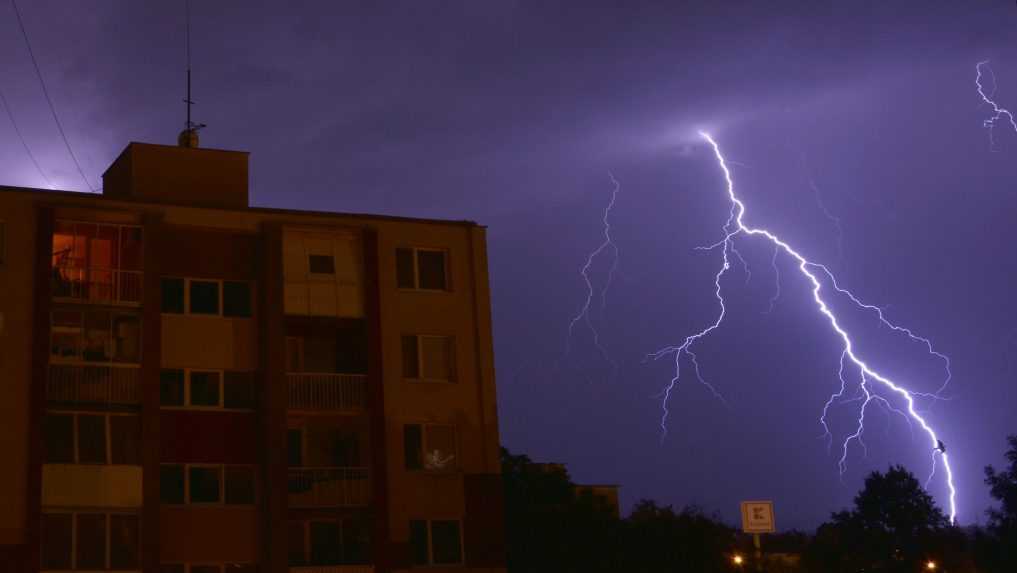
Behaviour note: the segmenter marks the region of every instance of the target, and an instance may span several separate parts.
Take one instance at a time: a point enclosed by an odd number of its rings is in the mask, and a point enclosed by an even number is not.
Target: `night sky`
[[[1006,433],[1017,433],[1017,259],[1010,230],[1017,212],[1017,134],[997,128],[994,149],[982,123],[990,114],[975,90],[975,63],[988,58],[999,82],[994,96],[1003,107],[1017,108],[1017,6],[1007,1],[925,2],[485,2],[194,2],[192,17],[195,120],[206,123],[201,146],[251,151],[251,201],[261,206],[476,220],[488,227],[502,444],[537,460],[566,462],[577,482],[620,484],[625,507],[644,496],[675,505],[696,504],[734,521],[740,499],[775,499],[778,527],[811,528],[850,502],[868,472],[902,462],[924,480],[929,465],[930,445],[898,416],[870,408],[865,444],[851,449],[844,481],[837,478],[838,440],[828,453],[817,416],[837,385],[838,342],[811,302],[807,286],[786,258],[778,261],[784,284],[772,313],[767,311],[775,286],[771,245],[746,238],[736,243],[753,271],[749,281],[737,262],[722,283],[729,307],[725,324],[695,348],[705,377],[727,398],[727,407],[689,379],[672,393],[668,437],[661,442],[659,394],[674,372],[671,360],[644,363],[644,354],[680,341],[716,319],[712,282],[721,254],[694,250],[718,240],[729,209],[718,165],[695,131],[709,129],[727,156],[751,225],[767,227],[837,273],[841,283],[903,325],[931,338],[954,362],[948,401],[920,405],[947,444],[956,476],[960,524],[980,521],[990,500],[981,480],[984,464],[1001,464]],[[182,2],[21,0],[24,20],[58,114],[92,185],[129,140],[172,144],[183,123],[184,33]],[[61,189],[86,190],[56,131],[9,4],[0,5],[0,87],[47,176]],[[942,365],[868,316],[837,304],[862,353],[877,367],[916,389],[933,392],[943,380]],[[600,217],[613,189],[609,172],[622,184],[610,221],[620,254],[616,281],[592,317],[617,372],[598,354],[586,329],[578,328],[565,357],[566,328],[587,294],[578,268],[603,237]],[[0,115],[0,184],[45,187],[6,118]],[[840,440],[849,432],[858,402],[834,407],[830,425]],[[605,255],[590,268],[598,296],[611,262]],[[943,482],[936,479],[929,490],[944,504]]]

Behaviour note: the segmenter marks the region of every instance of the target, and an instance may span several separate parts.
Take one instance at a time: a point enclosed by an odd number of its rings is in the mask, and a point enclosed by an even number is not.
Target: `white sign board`
[[[773,505],[773,501],[745,501],[741,503],[741,509],[743,529],[744,533],[771,533],[775,531],[775,525]]]

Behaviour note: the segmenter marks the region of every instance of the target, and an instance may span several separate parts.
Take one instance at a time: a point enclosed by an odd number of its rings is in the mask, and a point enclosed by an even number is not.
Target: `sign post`
[[[753,534],[757,571],[762,571],[762,553],[759,533],[775,533],[775,521],[772,501],[742,501],[741,506],[743,532]]]

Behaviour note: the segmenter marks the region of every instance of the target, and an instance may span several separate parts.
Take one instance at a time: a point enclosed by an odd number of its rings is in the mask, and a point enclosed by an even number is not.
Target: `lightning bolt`
[[[617,269],[620,252],[616,244],[611,237],[611,226],[609,218],[621,188],[620,184],[610,171],[608,175],[612,182],[613,187],[610,199],[603,212],[602,220],[604,240],[593,250],[589,253],[583,265],[579,270],[587,289],[587,295],[579,311],[569,322],[565,348],[566,357],[571,349],[571,341],[575,328],[580,321],[584,322],[592,335],[593,343],[605,361],[611,364],[616,373],[619,366],[609,355],[601,343],[599,332],[593,322],[591,315],[591,309],[595,295],[595,289],[589,273],[595,259],[605,252],[610,252],[612,260],[600,298],[602,312],[606,307],[607,295]]]
[[[999,106],[993,99],[997,85],[994,73],[988,64],[989,60],[984,60],[976,63],[976,75],[975,82],[977,91],[983,102],[992,107],[993,115],[983,121],[983,126],[989,131],[990,146],[990,150],[995,151],[994,130],[998,123],[1005,120],[1017,133],[1017,123],[1012,112]],[[987,71],[989,76],[991,76],[993,85],[991,93],[986,94],[982,84],[983,68]]]
[[[869,406],[875,403],[903,416],[911,423],[916,423],[927,436],[933,449],[932,469],[927,484],[935,474],[937,453],[941,457],[948,489],[950,521],[954,522],[956,515],[956,493],[952,471],[947,454],[938,450],[939,439],[935,431],[916,409],[916,397],[937,398],[938,394],[912,392],[876,370],[857,354],[851,336],[841,325],[824,296],[824,284],[836,294],[845,297],[859,308],[875,314],[881,324],[925,346],[932,355],[945,362],[947,377],[940,390],[944,389],[952,376],[949,359],[935,349],[929,340],[889,321],[879,307],[864,303],[852,293],[839,285],[831,271],[824,265],[810,261],[770,230],[748,226],[744,221],[746,206],[736,194],[730,170],[717,142],[708,133],[700,132],[700,136],[710,145],[723,174],[731,206],[728,218],[723,227],[724,238],[701,250],[721,249],[722,265],[714,277],[715,294],[720,310],[716,320],[700,331],[685,338],[681,345],[665,347],[650,356],[656,358],[673,354],[675,361],[675,374],[663,392],[662,414],[660,423],[663,437],[667,435],[668,400],[681,379],[682,357],[689,357],[700,382],[712,389],[700,376],[698,362],[690,347],[720,327],[727,313],[720,280],[731,267],[730,254],[737,236],[759,236],[771,242],[777,251],[773,260],[775,265],[777,253],[782,252],[796,261],[799,273],[812,284],[812,297],[818,309],[842,344],[838,376],[841,388],[825,403],[820,420],[826,438],[833,442],[826,419],[830,407],[837,401],[843,399],[847,387],[846,368],[858,370],[861,395],[856,399],[862,401],[855,430],[844,440],[838,466],[842,476],[845,470],[849,448],[854,441],[868,451],[862,437],[865,430],[865,416]],[[876,388],[880,388],[900,398],[906,405],[905,410],[895,409],[885,397],[877,393]]]

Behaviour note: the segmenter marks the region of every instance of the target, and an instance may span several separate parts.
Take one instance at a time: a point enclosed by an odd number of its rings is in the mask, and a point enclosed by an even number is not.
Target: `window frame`
[[[160,368],[160,376],[163,372],[172,371],[178,371],[184,373],[183,384],[184,388],[183,405],[163,405],[160,398],[160,409],[169,410],[210,411],[245,412],[254,412],[258,410],[256,399],[254,404],[251,408],[225,407],[225,396],[226,376],[227,372],[237,372],[251,375],[252,393],[255,389],[255,371],[196,368]],[[216,406],[203,405],[191,405],[191,374],[196,373],[217,373],[219,381],[218,388],[219,400]]]
[[[140,449],[141,435],[138,436],[139,441],[138,464],[114,464],[111,425],[111,417],[135,417],[141,423],[141,415],[134,413],[73,410],[58,410],[47,410],[44,415],[52,415],[59,416],[70,415],[72,419],[71,429],[72,433],[72,462],[50,462],[43,458],[43,465],[75,465],[96,466],[141,467],[141,454]],[[103,418],[104,430],[105,463],[81,462],[78,418],[83,415],[88,416],[98,416]],[[44,434],[43,440],[47,439]]]
[[[415,340],[416,345],[417,363],[417,377],[407,377],[403,371],[402,375],[403,379],[413,383],[419,383],[454,384],[458,383],[456,355],[457,340],[455,336],[443,334],[403,334],[401,337],[400,351],[402,351],[402,338],[411,337]],[[448,341],[449,347],[449,379],[429,378],[424,377],[425,365],[422,338],[440,339],[444,339]]]
[[[61,510],[50,510],[43,508],[42,515],[71,515],[71,523],[70,571],[77,571],[78,522],[78,515],[103,515],[105,528],[104,537],[104,565],[103,570],[110,571],[112,566],[111,528],[112,516],[133,516],[137,519],[138,539],[137,555],[138,559],[138,569],[140,569],[143,558],[143,553],[141,549],[141,516],[138,512],[110,510],[105,508],[99,509]],[[49,571],[46,569],[39,569],[43,571]],[[83,569],[87,571],[91,569]]]
[[[256,318],[255,291],[256,281],[248,280],[219,279],[195,277],[188,277],[173,275],[162,275],[160,279],[160,315],[220,318],[235,320],[250,320]],[[194,282],[217,283],[218,299],[218,313],[196,313],[191,311],[191,283]],[[250,316],[236,316],[226,315],[224,306],[225,298],[224,287],[225,283],[247,283],[249,298],[248,305]],[[183,313],[167,312],[162,309],[161,295],[162,291],[162,281],[168,279],[183,280]]]
[[[398,275],[398,262],[396,262],[396,286],[399,291],[410,292],[447,293],[453,292],[450,251],[448,248],[432,247],[396,246],[396,261],[398,261],[398,250],[407,250],[411,252],[413,265],[413,286],[409,287],[399,286]],[[444,267],[445,285],[445,289],[438,289],[424,288],[420,286],[420,273],[419,252],[435,252],[443,254]]]
[[[415,521],[426,523],[428,558],[428,563],[420,565],[413,564],[412,567],[460,567],[466,565],[465,552],[463,518],[460,516],[449,518],[415,519],[410,520],[411,523]],[[433,523],[436,522],[455,522],[458,524],[459,542],[459,561],[452,563],[435,563],[434,558],[434,550]],[[412,524],[410,528],[412,531]]]
[[[420,439],[420,449],[418,453],[421,463],[421,467],[414,469],[404,467],[405,471],[413,473],[441,474],[458,473],[462,471],[460,467],[460,438],[457,426],[452,423],[430,422],[417,422],[404,424],[404,445],[403,443],[404,457],[406,452],[405,433],[405,427],[410,426],[418,426],[421,428]],[[448,427],[452,428],[453,438],[453,455],[451,467],[445,468],[428,468],[424,460],[429,430],[433,427]]]
[[[172,507],[192,506],[201,507],[257,507],[260,501],[261,489],[258,477],[257,464],[174,463],[170,462],[160,463],[160,468],[169,466],[182,467],[184,476],[184,491],[182,503],[173,503],[160,500],[160,504]],[[191,500],[191,476],[189,471],[193,468],[206,468],[217,469],[219,473],[219,486],[218,501],[212,502],[196,502]],[[249,503],[226,503],[226,482],[227,468],[245,468],[250,469],[253,477],[253,501]],[[168,565],[177,563],[166,563]],[[205,563],[194,563],[200,565]]]

